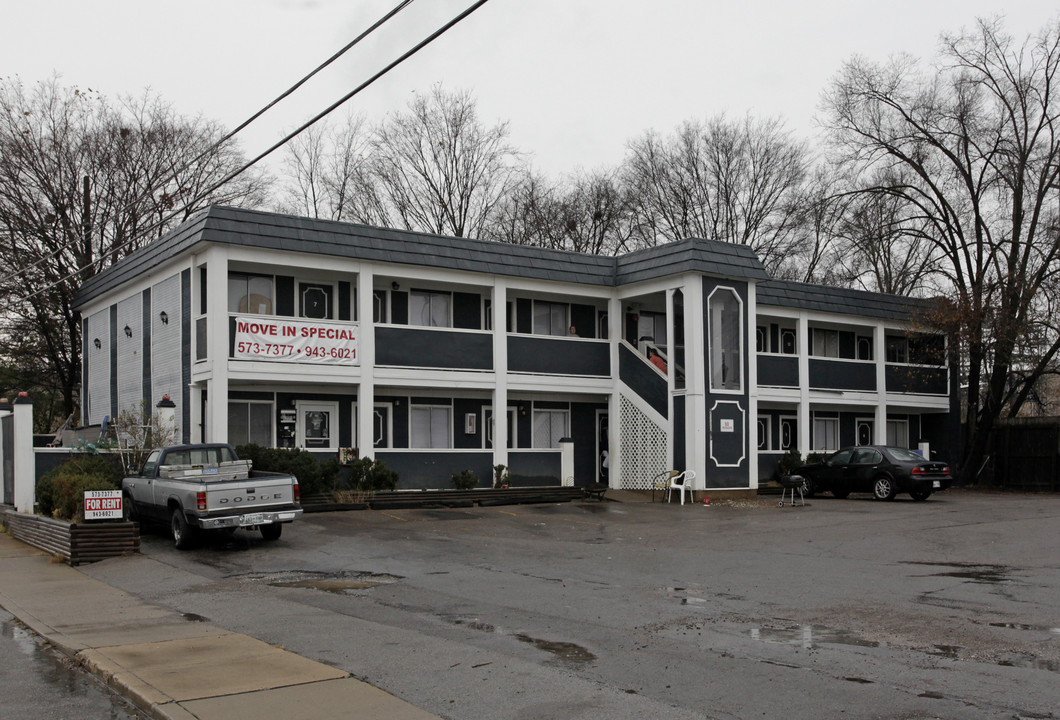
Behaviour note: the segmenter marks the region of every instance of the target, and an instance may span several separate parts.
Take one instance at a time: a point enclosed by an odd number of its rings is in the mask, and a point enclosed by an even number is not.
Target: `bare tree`
[[[217,125],[201,118],[187,119],[176,115],[170,106],[148,94],[112,104],[95,92],[62,87],[56,79],[27,87],[18,78],[0,80],[0,260],[3,264],[0,288],[8,300],[2,326],[4,362],[34,353],[44,360],[37,386],[62,393],[62,417],[74,411],[81,366],[79,321],[71,303],[78,284],[210,203],[256,204],[264,197],[265,182],[260,174],[249,172],[215,190],[217,182],[243,163],[233,143],[215,144],[223,134]]]
[[[513,189],[494,212],[489,234],[490,238],[516,243],[593,254],[615,255],[627,248],[631,233],[628,195],[617,172],[613,170],[600,170],[590,173],[576,173],[557,185],[529,172]]]
[[[752,246],[768,269],[777,270],[799,250],[800,190],[807,176],[809,158],[805,145],[794,140],[779,120],[758,121],[749,117],[738,123],[719,116],[705,123],[686,122],[668,139],[650,131],[630,144],[624,172],[637,216],[637,239],[640,245],[649,246],[693,236]]]
[[[326,122],[311,127],[286,144],[283,165],[284,172],[279,206],[282,211],[317,218],[387,226],[389,218],[378,193],[372,170],[372,134],[362,116],[350,116],[335,126]]]
[[[519,166],[519,156],[508,143],[508,123],[485,127],[478,118],[475,101],[468,91],[447,92],[439,84],[427,95],[418,94],[410,103],[407,111],[393,114],[376,129],[373,142],[373,173],[388,224],[410,229],[463,237],[483,235],[494,209],[512,188]]]
[[[1019,44],[1006,35],[998,21],[981,21],[973,31],[943,39],[941,64],[932,72],[922,73],[914,61],[903,57],[881,65],[854,58],[845,65],[825,99],[838,147],[866,178],[874,174],[904,178],[901,182],[870,186],[872,192],[890,194],[912,209],[909,218],[921,224],[939,256],[952,303],[935,319],[948,324],[966,363],[967,401],[962,477],[972,480],[981,467],[992,430],[1003,412],[1017,413],[1039,377],[1051,365],[1060,346],[1060,335],[1053,331],[1043,342],[1022,343],[1030,330],[1044,327],[1054,306],[1060,255],[1056,197],[1060,176],[1060,146],[1057,83],[1060,78],[1060,23]],[[1034,358],[1020,357],[1020,345],[1039,347]]]

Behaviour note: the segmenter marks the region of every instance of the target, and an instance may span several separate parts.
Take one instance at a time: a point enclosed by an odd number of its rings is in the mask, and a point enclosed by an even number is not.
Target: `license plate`
[[[933,481],[933,488],[938,489],[942,486],[941,485],[940,481],[936,481]]]
[[[266,517],[260,513],[256,514],[249,514],[241,516],[240,521],[240,526],[246,526],[262,524]]]

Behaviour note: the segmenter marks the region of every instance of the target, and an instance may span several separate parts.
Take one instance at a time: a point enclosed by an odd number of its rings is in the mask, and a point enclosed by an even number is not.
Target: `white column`
[[[809,335],[808,318],[804,312],[800,312],[798,319],[797,339],[798,343],[798,363],[800,398],[798,406],[798,436],[797,447],[805,458],[811,451],[811,424],[810,401],[809,368]]]
[[[874,443],[883,445],[887,443],[886,424],[887,417],[886,384],[886,362],[885,329],[882,324],[877,324],[874,330],[874,355],[876,371],[877,393],[877,398],[875,410],[874,433]]]
[[[376,354],[374,312],[374,269],[369,263],[362,263],[357,280],[358,362],[360,377],[357,399],[357,436],[354,440],[361,457],[374,457],[374,403],[375,387],[374,370]]]
[[[3,467],[5,466],[4,451],[4,444],[0,436],[0,503],[5,504],[14,504],[14,498],[6,496],[6,487],[3,475]],[[12,410],[11,406],[6,399],[0,399],[0,433],[2,433],[2,419],[12,415]]]
[[[608,336],[610,357],[611,389],[608,402],[608,453],[609,487],[617,489],[622,488],[621,439],[621,404],[619,388],[619,350],[623,329],[623,301],[616,296],[608,300]]]
[[[507,441],[509,416],[507,410],[508,398],[507,367],[507,284],[503,278],[495,278],[492,292],[491,309],[493,368],[495,383],[492,396],[493,418],[493,464],[508,466],[509,450]],[[483,428],[482,432],[487,432],[489,428]]]
[[[745,338],[748,371],[746,380],[748,384],[747,437],[747,447],[749,482],[749,488],[758,489],[759,458],[758,453],[758,427],[757,423],[758,401],[757,356],[756,331],[757,323],[756,284],[749,281],[747,296],[747,316]]]
[[[706,390],[708,383],[706,364],[707,344],[703,320],[705,307],[702,276],[695,274],[686,274],[683,279],[682,291],[684,300],[686,417],[685,421],[686,433],[685,443],[686,447],[685,469],[694,469],[697,477],[696,488],[704,488],[709,486],[707,474],[709,438],[708,414]]]
[[[20,392],[13,404],[13,445],[14,499],[15,509],[21,513],[32,513],[34,508],[36,472],[33,445],[33,404],[27,392]]]
[[[206,442],[228,442],[227,418],[228,408],[229,324],[227,290],[228,260],[227,247],[216,246],[209,249],[205,255],[207,274],[206,301],[207,305],[207,362],[211,370],[206,407]],[[193,308],[198,301],[197,293],[192,299]],[[192,273],[198,276],[198,267]]]

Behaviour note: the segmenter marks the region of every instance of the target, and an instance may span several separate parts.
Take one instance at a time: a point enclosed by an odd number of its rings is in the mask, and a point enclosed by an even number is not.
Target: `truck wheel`
[[[180,550],[184,550],[192,547],[194,540],[194,529],[189,525],[183,512],[178,506],[172,510],[171,521],[171,529],[175,547]]]
[[[260,526],[260,531],[264,540],[269,541],[273,541],[280,538],[282,531],[282,524],[278,523],[274,523],[272,524],[264,525]]]

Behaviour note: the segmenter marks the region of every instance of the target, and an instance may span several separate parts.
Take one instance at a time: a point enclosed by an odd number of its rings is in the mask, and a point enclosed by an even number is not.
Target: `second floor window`
[[[239,273],[230,273],[228,279],[228,311],[234,313],[242,313],[268,315],[273,314],[273,304],[274,294],[272,277]]]
[[[907,338],[896,336],[886,336],[886,361],[889,363],[905,363],[909,362],[908,344]]]
[[[839,331],[833,330],[816,328],[812,330],[812,355],[820,357],[824,357],[839,358]]]
[[[412,290],[409,297],[409,324],[428,327],[452,327],[450,307],[451,298],[448,293]]]
[[[535,301],[533,307],[533,334],[563,336],[567,335],[570,326],[568,320],[568,304],[540,301]]]

